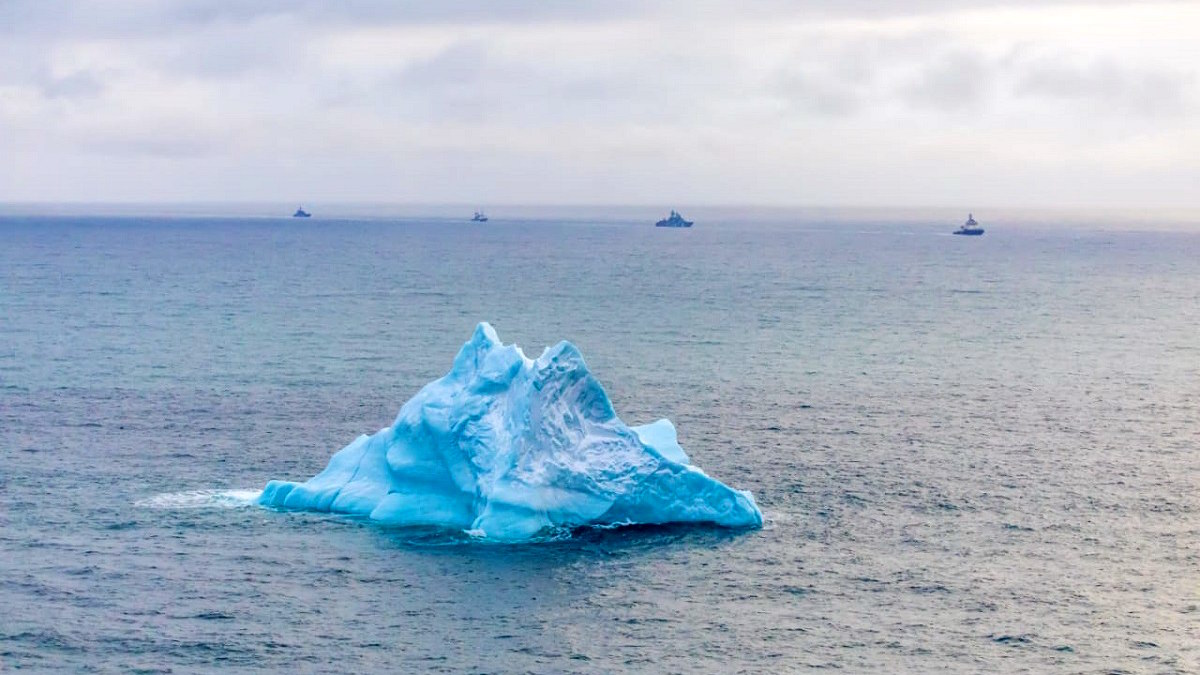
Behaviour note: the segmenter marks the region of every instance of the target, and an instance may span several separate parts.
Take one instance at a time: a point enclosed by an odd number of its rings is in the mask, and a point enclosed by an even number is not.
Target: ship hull
[[[984,229],[979,229],[977,230],[961,230],[953,232],[954,235],[969,236],[980,236],[984,234]]]

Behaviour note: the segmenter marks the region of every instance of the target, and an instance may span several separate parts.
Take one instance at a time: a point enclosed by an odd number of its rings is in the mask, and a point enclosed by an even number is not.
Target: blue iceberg
[[[392,526],[434,526],[463,530],[477,537],[516,542],[564,528],[641,524],[704,523],[736,528],[761,527],[763,518],[750,493],[729,488],[690,463],[668,419],[633,428],[620,421],[600,383],[592,376],[577,348],[565,340],[531,361],[515,345],[502,345],[491,325],[482,322],[456,356],[449,374],[425,386],[402,407],[393,425],[370,436],[362,435],[332,457],[324,471],[305,482],[270,481],[257,501],[269,507],[355,515]]]

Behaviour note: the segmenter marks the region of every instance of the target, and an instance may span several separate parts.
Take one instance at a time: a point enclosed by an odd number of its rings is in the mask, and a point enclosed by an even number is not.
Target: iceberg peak
[[[507,541],[527,540],[550,528],[691,522],[731,527],[760,527],[763,518],[750,493],[731,489],[694,466],[678,442],[674,425],[665,419],[639,427],[628,427],[617,415],[601,384],[590,372],[579,350],[567,340],[547,349],[533,361],[514,345],[504,345],[490,324],[482,322],[459,351],[448,374],[426,385],[402,407],[393,424],[371,436],[362,435],[333,456],[323,472],[303,483],[270,481],[258,499],[263,506],[331,512],[365,517],[391,526],[430,525],[467,531],[478,536]]]

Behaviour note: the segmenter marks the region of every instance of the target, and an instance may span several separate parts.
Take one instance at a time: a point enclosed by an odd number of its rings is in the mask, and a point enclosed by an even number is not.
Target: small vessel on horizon
[[[472,222],[488,222],[488,216],[481,211],[475,211]]]
[[[671,210],[670,215],[668,218],[661,220],[656,223],[656,227],[689,228],[693,226],[693,221],[684,220],[682,216],[675,210]]]
[[[311,213],[304,211],[302,207],[298,207],[296,211],[292,217],[297,218],[307,218],[311,217]]]
[[[973,217],[973,214],[969,213],[967,221],[957,230],[952,233],[956,235],[975,236],[983,235],[985,231],[982,227],[980,227]]]

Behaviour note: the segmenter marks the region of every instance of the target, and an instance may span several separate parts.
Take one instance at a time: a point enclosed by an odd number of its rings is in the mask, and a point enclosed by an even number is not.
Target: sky
[[[1054,2],[813,0],[606,2],[202,0],[0,0],[0,202],[236,202],[240,201],[511,204],[741,204],[747,205],[1200,208],[1200,2]]]

